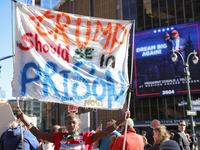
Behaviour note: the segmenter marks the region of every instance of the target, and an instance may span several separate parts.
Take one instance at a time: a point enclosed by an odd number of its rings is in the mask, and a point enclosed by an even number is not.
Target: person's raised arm
[[[167,41],[169,39],[169,35],[166,31],[166,35],[165,36]]]
[[[102,131],[102,129],[100,125],[98,128],[97,126],[96,133]],[[97,148],[99,145],[99,141],[98,140],[93,143]]]
[[[114,124],[107,128],[103,131],[102,131],[95,133],[94,134],[92,143],[93,142],[98,141],[98,140],[103,138],[107,136],[119,127],[121,123],[123,123],[126,119],[130,117],[130,112],[128,109],[124,114],[122,118],[120,119]]]
[[[21,120],[27,128],[36,138],[45,140],[50,141],[53,139],[54,135],[55,134],[46,133],[39,131],[39,129],[35,127],[34,126],[34,125],[29,122],[24,116],[23,112],[22,112],[20,108],[17,112],[17,116],[18,120],[20,118]]]

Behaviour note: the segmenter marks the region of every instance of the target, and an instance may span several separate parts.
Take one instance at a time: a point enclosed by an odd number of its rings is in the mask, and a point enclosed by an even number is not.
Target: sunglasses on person
[[[178,124],[181,126],[187,126],[184,124]]]

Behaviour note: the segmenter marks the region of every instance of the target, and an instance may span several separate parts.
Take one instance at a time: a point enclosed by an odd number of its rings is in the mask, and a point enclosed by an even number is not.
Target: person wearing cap
[[[170,37],[168,33],[166,31],[166,40],[168,44],[172,45],[172,47],[173,47],[175,51],[179,51],[182,55],[184,59],[185,57],[185,52],[186,40],[184,38],[180,38],[179,33],[177,30],[173,30],[171,34],[172,34],[173,38],[174,39],[170,39]]]
[[[111,142],[110,147],[109,145],[109,150],[121,150],[123,149],[124,139],[124,135],[126,122],[127,122],[127,131],[126,135],[125,150],[142,150],[144,149],[143,142],[143,137],[141,135],[137,134],[134,128],[133,129],[134,124],[132,119],[130,118],[128,118],[127,121],[125,121],[121,124],[120,128],[122,132],[122,135],[116,138],[117,137],[113,136],[110,138]]]
[[[178,124],[178,129],[174,135],[173,140],[175,140],[178,144],[179,145],[181,150],[190,150],[189,142],[186,136],[185,132],[186,126],[186,122],[183,120],[181,120]]]
[[[0,150],[22,150],[23,148],[21,138],[21,134],[20,125],[18,121],[17,120],[12,122],[8,125],[8,128],[10,129],[7,130],[1,135],[0,140]],[[23,133],[23,137],[24,145],[25,150],[29,150],[29,149],[33,150],[37,150],[39,147],[39,143],[37,139],[30,131],[25,129],[26,128],[22,126]]]
[[[178,143],[173,140],[168,140],[163,142],[162,142],[160,146],[160,150],[180,150],[180,148],[178,144],[176,144]]]

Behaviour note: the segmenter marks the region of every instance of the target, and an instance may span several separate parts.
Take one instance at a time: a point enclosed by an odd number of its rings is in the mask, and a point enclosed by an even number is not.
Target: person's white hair
[[[9,123],[7,127],[10,128],[17,128],[17,127],[19,124],[17,120],[14,121],[10,122],[12,123]]]
[[[17,128],[18,124],[19,126],[20,124],[19,120],[15,117],[15,121],[13,121],[10,123],[9,123],[7,127],[9,128],[7,129],[12,128]],[[24,116],[26,119],[26,120],[30,122],[30,120],[28,116],[24,114]],[[22,124],[23,126],[23,123]]]

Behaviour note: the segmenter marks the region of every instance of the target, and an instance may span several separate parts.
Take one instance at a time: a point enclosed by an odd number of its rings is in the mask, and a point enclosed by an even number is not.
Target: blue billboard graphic
[[[186,60],[189,53],[196,49],[198,58],[199,56],[200,47],[199,38],[199,28],[200,22],[191,22],[193,23],[182,24],[160,28],[138,32],[135,33],[134,63],[134,84],[135,94],[136,98],[164,96],[170,95],[185,94],[187,93],[186,82],[187,82],[184,73],[183,61],[177,53],[178,59],[176,62],[172,62],[171,58],[172,50],[172,46],[175,51],[179,51],[183,57],[184,60]],[[200,63],[196,64],[197,65],[193,64],[192,60],[193,54],[189,58],[190,82],[190,87],[191,93],[200,93]]]

